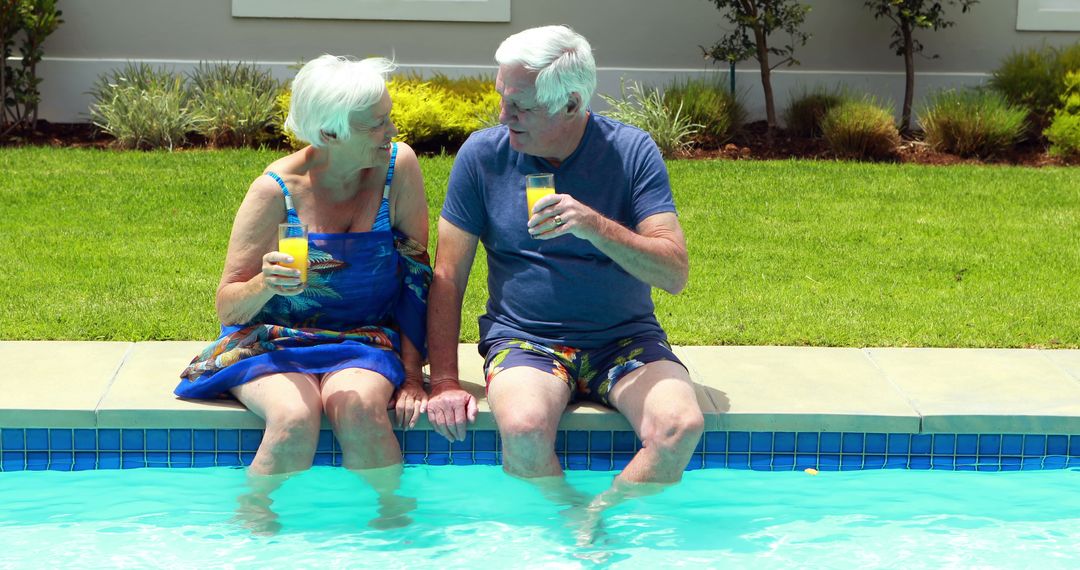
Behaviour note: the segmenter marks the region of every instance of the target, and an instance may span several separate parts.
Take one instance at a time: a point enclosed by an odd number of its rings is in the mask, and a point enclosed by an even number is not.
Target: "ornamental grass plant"
[[[186,143],[188,134],[199,129],[203,121],[194,110],[184,77],[162,67],[154,67],[144,63],[129,63],[122,67],[98,78],[90,93],[94,100],[89,109],[91,120],[98,128],[114,137],[119,148],[134,149],[175,148]]]
[[[793,95],[790,103],[784,113],[784,121],[786,129],[793,135],[810,138],[821,137],[823,133],[821,123],[830,110],[851,98],[847,93],[840,89],[830,90],[820,87],[813,90],[804,90]]]
[[[253,63],[202,62],[188,75],[193,113],[200,117],[197,130],[211,146],[257,146],[275,135],[273,127],[276,109],[276,100],[281,89],[280,83],[272,77],[269,70],[256,67]]]
[[[1080,71],[1080,41],[1071,45],[1063,47],[1054,47],[1046,46],[1017,51],[1010,54],[992,74],[990,81],[990,87],[1003,95],[1009,103],[1026,108],[1031,114],[1030,120],[1036,134],[1052,120],[1055,109],[1059,106],[1066,75],[1070,72]]]
[[[609,117],[636,127],[648,133],[657,145],[663,156],[670,158],[687,151],[694,145],[694,137],[703,126],[692,122],[691,118],[683,112],[682,105],[672,108],[666,105],[663,96],[658,88],[647,88],[638,82],[624,83],[620,85],[620,98],[599,95],[610,107],[604,114]]]
[[[681,109],[681,113],[689,121],[700,126],[699,130],[694,134],[695,138],[707,138],[711,144],[717,145],[729,142],[745,121],[747,112],[737,98],[719,78],[690,78],[673,82],[663,90],[663,103],[667,109]]]
[[[1023,108],[1009,104],[1002,95],[991,91],[979,90],[947,90],[932,95],[917,119],[924,132],[926,141],[933,149],[966,157],[991,157],[1009,149],[1022,138],[1026,129],[1026,119],[1028,112]]]
[[[872,97],[866,97],[860,100],[848,100],[830,109],[821,121],[822,132],[832,151],[837,157],[851,159],[886,160],[894,156],[901,139],[891,111],[881,106]]]

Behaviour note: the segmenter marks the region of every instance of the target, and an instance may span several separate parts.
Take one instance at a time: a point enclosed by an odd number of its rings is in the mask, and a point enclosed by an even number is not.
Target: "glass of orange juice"
[[[533,210],[538,200],[545,196],[555,194],[554,179],[553,173],[538,173],[526,175],[526,192],[528,212],[527,219],[531,218],[534,214]]]
[[[306,224],[290,223],[280,223],[278,231],[278,251],[292,256],[294,261],[290,263],[282,263],[281,265],[299,270],[301,283],[306,284],[308,265],[308,233]]]

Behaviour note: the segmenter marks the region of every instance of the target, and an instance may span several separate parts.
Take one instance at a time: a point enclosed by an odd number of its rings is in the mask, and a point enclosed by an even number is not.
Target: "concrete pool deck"
[[[696,382],[707,431],[1080,434],[1080,350],[972,349],[861,349],[789,347],[675,347]],[[0,341],[0,358],[10,365],[0,380],[0,427],[5,428],[163,428],[262,429],[262,420],[235,402],[187,402],[172,395],[178,373],[204,345],[204,341],[120,342]],[[618,413],[590,404],[570,406],[559,429],[628,431],[631,427]],[[481,401],[475,429],[493,429],[495,424],[483,395],[482,360],[473,343],[460,345],[462,381]],[[425,417],[416,429],[431,430]]]
[[[774,431],[811,432],[1080,434],[1080,350],[772,347],[764,346],[674,347],[695,380],[708,431]],[[184,401],[171,394],[181,370],[206,342],[136,342],[0,341],[0,359],[10,364],[0,380],[0,428],[151,428],[262,429],[262,420],[233,401]],[[565,430],[629,430],[629,424],[618,414],[589,403],[570,407],[559,426]],[[482,362],[474,345],[466,344],[459,349],[464,386],[481,399],[476,429],[493,429],[494,421],[483,395]],[[415,429],[431,429],[424,417]]]

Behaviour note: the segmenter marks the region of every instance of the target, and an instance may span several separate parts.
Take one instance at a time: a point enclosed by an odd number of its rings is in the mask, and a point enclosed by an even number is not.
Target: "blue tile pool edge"
[[[1080,468],[1080,434],[917,434],[842,432],[775,432],[709,431],[701,439],[686,469],[721,468],[778,471],[813,469],[824,471],[876,469],[935,469],[961,471],[999,471]],[[160,429],[44,428],[0,428],[0,471],[175,468],[249,465],[262,438],[262,429]],[[502,461],[499,435],[493,430],[471,430],[463,442],[450,443],[433,431],[395,431],[406,464],[451,465],[496,465]],[[555,448],[565,470],[615,471],[624,468],[642,444],[631,431],[578,431],[558,431]],[[318,465],[341,465],[341,449],[330,430],[321,430],[313,464]]]

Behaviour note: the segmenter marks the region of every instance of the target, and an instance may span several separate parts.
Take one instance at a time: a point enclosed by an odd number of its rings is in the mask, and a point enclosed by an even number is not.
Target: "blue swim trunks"
[[[613,408],[608,397],[618,380],[630,372],[648,363],[665,360],[683,365],[665,340],[654,337],[641,337],[620,340],[608,346],[587,350],[555,345],[549,346],[530,341],[517,339],[500,339],[493,342],[486,353],[484,369],[488,386],[497,374],[512,367],[527,366],[553,375],[563,380],[571,391],[571,402],[587,399]]]

